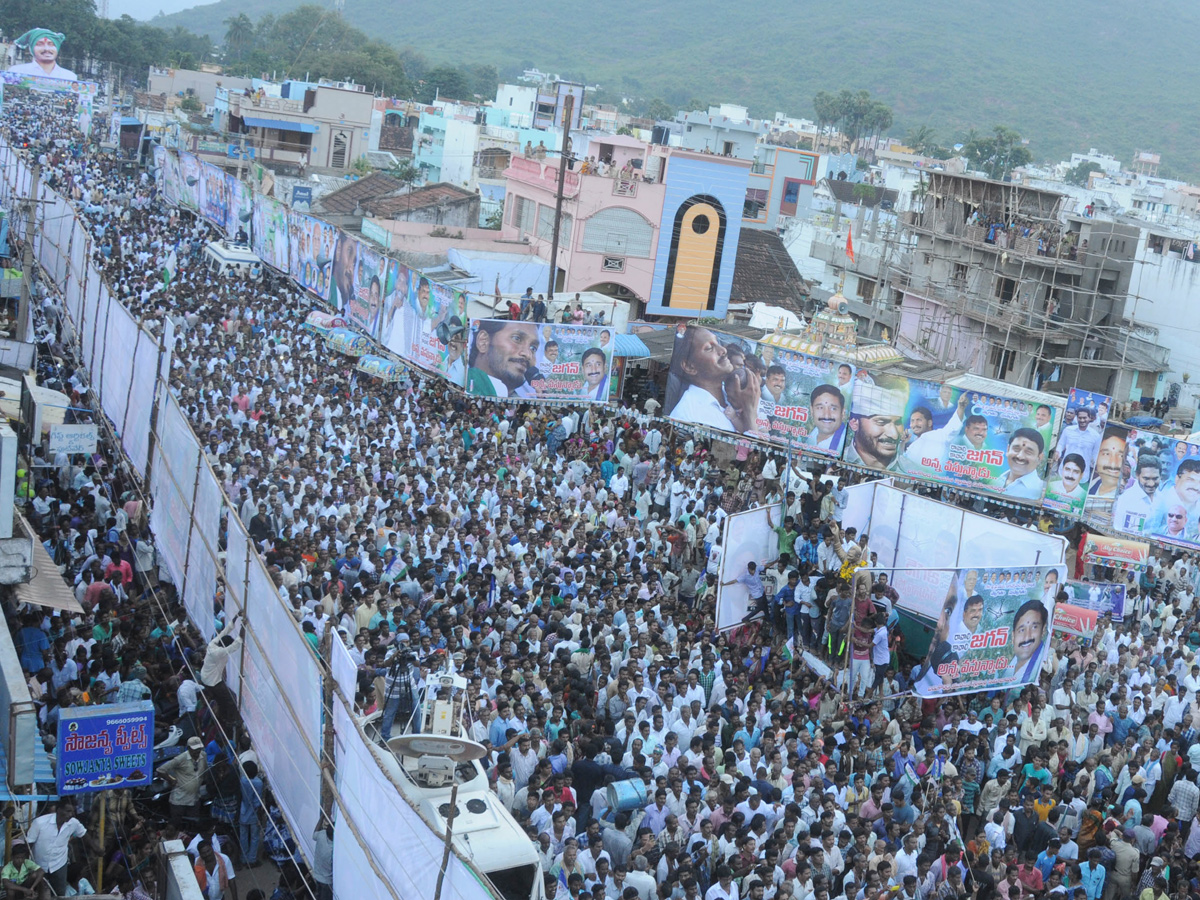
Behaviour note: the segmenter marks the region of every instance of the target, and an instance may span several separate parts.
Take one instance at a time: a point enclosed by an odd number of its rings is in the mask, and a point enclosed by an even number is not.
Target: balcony
[[[303,101],[270,97],[263,97],[260,101],[257,97],[247,96],[243,93],[231,92],[229,96],[229,105],[231,114],[241,117],[265,113],[283,113],[295,115],[305,115]]]
[[[514,156],[505,172],[504,177],[540,188],[551,193],[557,193],[559,172],[557,159],[537,160]],[[579,193],[581,178],[579,172],[568,170],[565,174],[563,194],[568,198],[575,198]]]

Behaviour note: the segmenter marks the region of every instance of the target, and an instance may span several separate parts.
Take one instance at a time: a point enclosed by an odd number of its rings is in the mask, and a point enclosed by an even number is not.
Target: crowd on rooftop
[[[1132,590],[1134,610],[1121,624],[1102,620],[1091,643],[1057,637],[1035,685],[924,702],[906,690],[912,671],[890,613],[905,600],[885,581],[848,582],[845,562],[869,556],[870,535],[841,534],[848,472],[790,469],[777,454],[740,448],[731,462],[719,445],[657,420],[658,400],[590,408],[495,403],[471,398],[420,372],[389,386],[360,375],[301,326],[313,302],[289,285],[216,278],[197,263],[211,226],[165,205],[149,173],[127,174],[72,129],[70,112],[41,97],[5,98],[3,136],[41,160],[43,179],[84,212],[113,294],[152,330],[178,317],[170,381],[226,490],[229,515],[240,515],[267,562],[281,596],[312,641],[344,640],[361,671],[357,704],[365,714],[385,704],[376,676],[398,650],[411,648],[427,667],[448,656],[468,679],[469,721],[497,795],[538,847],[549,896],[609,900],[882,900],[1181,900],[1200,896],[1200,734],[1194,717],[1200,681],[1196,559],[1159,552]],[[166,740],[175,725],[182,750],[172,757],[170,807],[158,814],[130,792],[114,791],[103,835],[95,811],[60,801],[30,815],[1,877],[16,889],[43,881],[60,893],[97,857],[128,897],[162,897],[150,874],[158,834],[189,840],[208,898],[236,897],[236,874],[266,853],[284,870],[277,897],[331,896],[329,833],[317,822],[319,856],[304,868],[257,765],[252,743],[219,683],[239,626],[214,597],[221,636],[205,646],[158,572],[142,494],[112,449],[87,460],[35,459],[26,491],[34,521],[85,610],[74,617],[5,606],[47,739],[63,706],[152,698]],[[755,501],[773,506],[781,557],[745,582],[767,617],[719,634],[714,619],[724,517]],[[86,375],[70,362],[69,328],[54,286],[46,284],[43,316],[76,408],[91,405]],[[872,661],[854,685],[818,675],[804,644],[841,673],[849,655]],[[610,811],[607,786],[640,781],[645,804]],[[160,274],[172,249],[180,266],[167,287]]]

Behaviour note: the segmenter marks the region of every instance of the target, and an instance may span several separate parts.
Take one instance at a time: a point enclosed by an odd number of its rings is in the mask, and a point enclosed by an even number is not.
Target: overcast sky
[[[165,14],[175,13],[196,5],[198,0],[109,0],[109,13],[112,18],[117,18],[127,14],[136,19],[147,20],[157,15],[161,12]]]

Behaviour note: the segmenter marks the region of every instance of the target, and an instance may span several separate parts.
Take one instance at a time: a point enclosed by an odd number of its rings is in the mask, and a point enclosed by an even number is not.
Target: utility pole
[[[18,322],[16,332],[18,339],[23,342],[31,342],[32,336],[29,332],[31,289],[34,272],[33,247],[37,232],[37,207],[40,190],[40,164],[35,162],[32,167],[31,194],[26,200],[27,215],[24,244],[22,256],[22,282],[18,310]]]
[[[236,177],[239,182],[243,180],[244,167],[246,156],[246,135],[244,132],[240,135],[239,144],[239,148],[236,171]]]
[[[566,168],[570,152],[570,130],[573,117],[575,101],[574,95],[568,92],[564,98],[563,109],[563,132],[556,198],[555,214],[553,227],[549,281],[547,291],[547,308],[554,297],[557,269],[557,255],[559,244]]]

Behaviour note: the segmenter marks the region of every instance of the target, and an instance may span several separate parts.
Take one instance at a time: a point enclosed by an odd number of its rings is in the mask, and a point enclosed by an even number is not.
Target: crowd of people
[[[237,514],[265,557],[282,597],[313,642],[344,640],[361,672],[357,703],[364,714],[382,706],[376,675],[401,648],[422,659],[451,659],[468,680],[469,721],[497,795],[538,847],[549,897],[601,900],[882,900],[1102,900],[1182,900],[1200,895],[1200,859],[1197,619],[1195,560],[1159,553],[1139,584],[1143,597],[1121,624],[1103,620],[1091,642],[1056,638],[1035,684],[926,702],[904,690],[912,669],[889,614],[904,601],[884,580],[851,590],[852,569],[869,555],[869,535],[841,534],[846,471],[786,469],[774,454],[704,440],[646,414],[659,404],[577,408],[478,401],[418,372],[391,386],[358,374],[300,326],[313,303],[280,280],[269,286],[210,275],[198,262],[211,227],[165,205],[150,174],[125,174],[71,130],[69,112],[40,97],[5,98],[3,135],[41,160],[44,179],[83,210],[113,294],[151,329],[178,318],[170,380]],[[170,809],[156,822],[136,799],[115,791],[104,835],[91,807],[79,820],[67,800],[41,813],[23,833],[33,855],[15,849],[2,877],[15,887],[72,881],[73,866],[100,857],[129,896],[161,897],[148,874],[157,836],[185,833],[208,897],[236,896],[236,872],[259,861],[259,837],[285,872],[279,891],[330,896],[328,842],[304,872],[244,732],[218,683],[237,624],[213,598],[222,637],[206,648],[158,573],[139,488],[114,457],[102,454],[79,465],[68,459],[36,460],[28,492],[36,523],[85,609],[75,617],[6,609],[48,737],[63,706],[153,698],[162,728],[179,727],[184,749],[169,762]],[[723,518],[748,503],[769,504],[780,539],[780,558],[745,582],[760,614],[730,633],[714,628]],[[76,407],[95,402],[68,351],[70,329],[49,285],[45,307]],[[872,662],[847,685],[847,654]],[[167,286],[161,268],[173,250],[179,267]],[[633,804],[609,785],[639,783]]]

